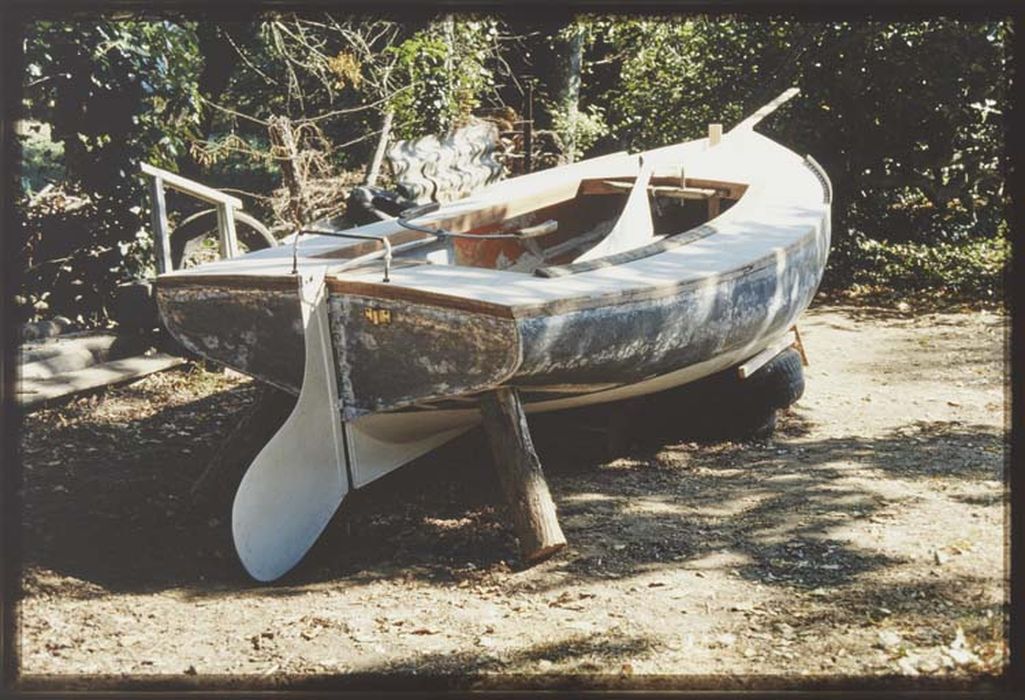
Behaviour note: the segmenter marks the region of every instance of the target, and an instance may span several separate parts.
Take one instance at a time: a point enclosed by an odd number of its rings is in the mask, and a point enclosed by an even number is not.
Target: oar
[[[298,283],[302,318],[305,331],[305,369],[299,398],[290,416],[255,458],[242,479],[233,503],[232,524],[235,546],[244,567],[256,580],[268,581],[278,578],[294,566],[316,541],[349,490],[341,421],[338,409],[336,376],[329,329],[324,271],[320,269],[312,273],[303,273]]]
[[[647,188],[654,171],[654,163],[647,164],[640,158],[638,174],[619,218],[613,228],[600,243],[576,258],[574,262],[584,262],[638,247],[650,241],[654,234],[654,228]]]

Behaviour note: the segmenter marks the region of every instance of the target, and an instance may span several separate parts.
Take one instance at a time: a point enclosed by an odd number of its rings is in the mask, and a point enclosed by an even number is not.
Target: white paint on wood
[[[154,177],[151,181],[151,221],[158,274],[162,274],[172,270],[168,221],[167,220],[165,195],[163,187],[163,180],[159,177]]]
[[[354,488],[360,488],[467,431],[477,423],[477,411],[467,412],[439,411],[427,414],[407,413],[386,413],[369,415],[344,425],[352,470]]]
[[[302,387],[295,407],[283,425],[258,454],[243,477],[235,497],[232,514],[232,529],[236,549],[245,569],[257,580],[268,581],[278,578],[294,566],[315,542],[349,490],[344,451],[344,440],[338,412],[337,385],[327,311],[327,295],[322,269],[310,274],[304,274],[299,288],[300,302],[305,330],[305,364]]]
[[[615,254],[636,248],[651,242],[654,234],[654,226],[648,194],[648,186],[655,168],[654,162],[642,162],[638,174],[619,218],[613,228],[603,240],[583,254],[577,257],[575,262],[583,262]]]
[[[723,130],[721,123],[713,123],[708,125],[708,145],[711,147],[717,146],[722,141]]]
[[[645,161],[687,162],[687,179],[748,183],[747,193],[713,222],[715,235],[635,261],[563,277],[541,278],[513,271],[434,264],[395,268],[389,285],[519,308],[552,302],[631,292],[711,279],[793,245],[797,240],[828,225],[829,205],[823,203],[822,184],[799,156],[751,130],[725,139],[716,149],[707,149],[704,139],[645,152]],[[618,154],[497,183],[468,199],[445,206],[430,216],[431,221],[444,222],[450,212],[478,212],[501,208],[501,198],[510,196],[509,211],[522,213],[521,206],[545,199],[533,190],[551,187],[571,198],[583,179],[637,176],[637,158]],[[171,273],[175,276],[252,275],[257,277],[289,275],[292,267],[291,246],[280,246],[250,253],[234,261],[220,261]],[[342,261],[312,257],[339,248],[339,241],[325,236],[303,236],[298,247],[300,269],[326,268],[326,275],[340,269]],[[352,231],[383,236],[396,231],[397,224],[385,221],[358,228]],[[344,279],[379,283],[380,269],[344,271]]]
[[[740,379],[746,379],[751,376],[786,348],[795,345],[796,340],[792,332],[788,331],[784,337],[772,343],[756,355],[738,366],[737,373]]]
[[[143,174],[162,180],[166,185],[214,205],[221,204],[227,204],[238,209],[243,209],[243,202],[238,198],[179,175],[146,163],[141,163],[140,167]]]
[[[734,127],[730,133],[742,130],[750,130],[762,120],[799,93],[801,91],[796,87],[791,87],[783,92],[771,101],[757,110]]]

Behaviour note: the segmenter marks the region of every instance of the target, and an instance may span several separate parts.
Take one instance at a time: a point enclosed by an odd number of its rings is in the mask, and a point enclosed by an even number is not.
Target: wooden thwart
[[[525,415],[516,388],[501,387],[484,395],[480,403],[484,427],[487,434],[502,489],[506,497],[512,517],[514,529],[519,539],[521,556],[526,563],[538,562],[566,546],[566,540],[558,521],[555,507],[530,435]]]
[[[677,186],[649,185],[647,190],[649,194],[664,197],[691,200],[702,200],[717,196],[717,190],[708,188],[684,187]],[[607,180],[590,180],[583,183],[582,190],[583,194],[598,194],[629,193],[633,186],[633,181]]]

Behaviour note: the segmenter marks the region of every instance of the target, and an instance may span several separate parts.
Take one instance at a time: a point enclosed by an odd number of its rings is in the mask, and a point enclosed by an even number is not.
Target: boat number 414
[[[374,325],[386,325],[391,323],[392,319],[391,310],[378,308],[366,308],[364,311],[364,315],[367,320]]]

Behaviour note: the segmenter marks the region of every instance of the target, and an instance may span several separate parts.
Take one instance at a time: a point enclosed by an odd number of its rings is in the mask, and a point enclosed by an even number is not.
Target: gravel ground
[[[538,416],[532,427],[570,545],[553,560],[521,570],[481,433],[472,433],[352,495],[302,565],[273,586],[249,581],[234,556],[229,521],[230,491],[195,503],[188,491],[217,444],[257,396],[251,381],[191,367],[28,415],[24,433],[23,592],[18,605],[20,686],[27,688],[240,686],[281,687],[777,687],[895,683],[916,686],[985,686],[1002,672],[1006,659],[1005,341],[1008,318],[984,312],[913,314],[861,307],[826,306],[811,310],[800,325],[809,357],[806,395],[782,419],[773,439],[749,443],[701,443],[639,430],[620,455],[608,456],[593,424],[575,415]]]

